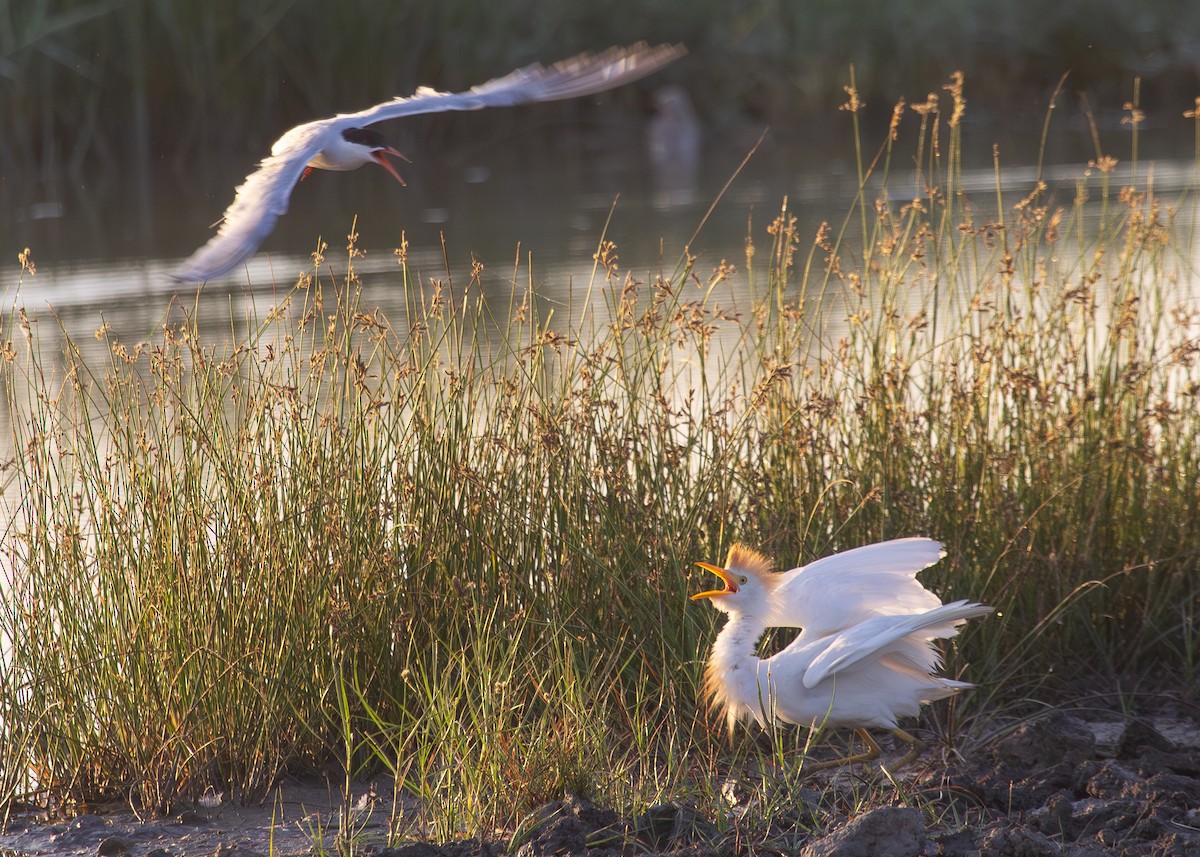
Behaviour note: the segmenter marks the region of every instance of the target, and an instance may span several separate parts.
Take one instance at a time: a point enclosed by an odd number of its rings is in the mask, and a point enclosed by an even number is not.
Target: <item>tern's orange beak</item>
[[[402,186],[406,186],[406,183],[393,166],[384,156],[389,155],[400,158],[406,162],[411,163],[410,159],[405,155],[399,151],[391,147],[374,150],[371,154],[372,158],[382,167],[394,177]]]
[[[689,597],[691,601],[725,595],[737,592],[738,588],[733,577],[727,569],[704,562],[696,562],[697,566],[715,574],[726,584],[724,589],[704,591]]]

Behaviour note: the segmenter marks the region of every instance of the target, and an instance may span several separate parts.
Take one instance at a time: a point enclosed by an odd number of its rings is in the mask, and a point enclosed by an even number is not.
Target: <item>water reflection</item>
[[[529,147],[527,137],[444,150],[431,145],[405,172],[410,187],[402,189],[367,173],[315,174],[294,194],[290,209],[260,252],[234,274],[199,290],[173,282],[166,274],[209,236],[208,225],[224,208],[247,167],[227,167],[224,176],[204,175],[202,193],[166,173],[148,183],[163,190],[149,207],[158,215],[139,228],[137,208],[105,210],[86,187],[61,189],[59,198],[34,189],[15,200],[13,187],[0,187],[0,228],[7,237],[0,272],[0,310],[23,305],[46,334],[54,308],[67,332],[86,348],[101,323],[134,342],[149,337],[167,316],[169,304],[194,307],[202,324],[211,313],[218,328],[229,331],[230,307],[246,301],[267,306],[309,269],[319,240],[326,245],[323,271],[344,272],[346,236],[357,217],[358,246],[366,252],[354,265],[367,282],[366,301],[392,310],[402,305],[400,270],[393,251],[407,239],[412,267],[425,280],[448,276],[464,280],[474,260],[486,266],[485,282],[507,291],[516,277],[524,278],[544,300],[565,308],[581,300],[593,275],[593,255],[601,239],[616,242],[622,268],[644,278],[671,273],[688,243],[702,273],[726,259],[742,268],[748,230],[760,246],[770,242],[765,230],[786,196],[801,235],[814,235],[823,219],[839,224],[857,195],[856,170],[846,147],[814,151],[769,138],[706,221],[702,218],[746,151],[701,140],[694,109],[683,94],[669,87],[655,95],[659,111],[650,123],[609,129],[607,144],[593,147],[582,139],[558,146]],[[1042,179],[1061,204],[1073,203],[1076,183],[1089,171],[1083,159],[1062,165],[1003,167],[1005,206],[1012,207]],[[1143,185],[1150,174],[1159,195],[1189,191],[1196,180],[1193,160],[1161,160],[1138,165],[1136,179]],[[996,173],[987,163],[961,171],[956,187],[976,199],[982,217],[996,211]],[[887,182],[891,196],[900,203],[921,195],[924,177],[898,157]],[[1135,180],[1135,167],[1120,162],[1107,179],[1114,190]],[[30,245],[39,273],[22,278],[14,256]]]
[[[699,184],[701,148],[701,127],[697,114],[686,89],[678,85],[669,85],[654,92],[656,114],[647,127],[647,150],[653,174],[653,200],[656,208],[664,209],[693,204],[696,200]]]
[[[200,304],[223,305],[233,291],[280,292],[312,266],[311,256],[320,241],[325,245],[325,270],[344,271],[346,235],[357,222],[358,246],[365,252],[355,269],[373,280],[393,271],[388,289],[396,289],[400,271],[393,251],[406,239],[416,267],[426,276],[462,275],[477,259],[495,276],[510,278],[514,263],[533,264],[533,276],[553,299],[567,301],[572,284],[591,273],[594,251],[602,238],[618,243],[623,266],[644,272],[672,266],[737,159],[717,156],[704,172],[694,198],[665,206],[653,199],[654,175],[640,132],[625,149],[588,155],[579,152],[532,165],[524,154],[502,147],[444,153],[406,169],[409,187],[385,186],[367,173],[315,174],[294,194],[290,209],[262,250],[241,269],[201,290]],[[146,336],[148,306],[160,317],[170,297],[194,304],[194,289],[171,280],[166,274],[209,236],[209,223],[226,205],[240,176],[236,175],[204,184],[222,189],[202,196],[160,176],[154,185],[170,189],[154,202],[161,216],[150,221],[145,239],[138,238],[135,213],[116,210],[106,217],[68,194],[47,218],[31,219],[28,204],[9,208],[5,262],[0,268],[0,297],[5,311],[20,303],[36,318],[54,308],[63,319],[88,318],[85,328],[103,321],[125,336]],[[744,186],[737,204],[721,211],[706,229],[703,257],[738,257],[745,236],[746,206],[770,199],[774,209],[779,196],[761,176]],[[25,245],[32,248],[38,274],[22,278],[14,257]]]

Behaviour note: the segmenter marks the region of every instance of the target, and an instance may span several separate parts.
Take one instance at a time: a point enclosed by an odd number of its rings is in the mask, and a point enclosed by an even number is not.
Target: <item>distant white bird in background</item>
[[[808,767],[809,771],[875,759],[880,750],[866,728],[886,729],[911,748],[894,766],[909,764],[920,751],[920,741],[898,726],[898,718],[918,715],[921,704],[949,696],[973,685],[935,675],[942,662],[933,640],[954,637],[963,621],[993,612],[991,607],[962,600],[945,605],[915,580],[915,572],[942,557],[941,545],[928,539],[905,539],[858,548],[782,574],[772,572],[770,562],[759,553],[737,544],[731,549],[725,567],[696,563],[720,577],[725,587],[692,595],[692,600],[705,599],[730,616],[715,642],[705,670],[705,692],[715,706],[724,710],[730,731],[738,721],[752,719],[762,727],[779,722],[814,727],[854,727],[868,747],[864,753]],[[800,624],[805,629],[785,649],[766,659],[757,658],[756,647],[767,627]]]
[[[653,202],[656,208],[667,209],[674,206],[692,204],[696,198],[699,178],[702,135],[701,124],[686,89],[676,84],[670,84],[653,92],[655,114],[648,124],[646,131],[648,153],[653,171]]]
[[[253,254],[286,210],[292,189],[310,168],[347,171],[373,162],[383,167],[401,184],[405,183],[385,156],[405,157],[368,126],[386,120],[425,113],[472,110],[575,98],[608,90],[644,77],[687,53],[682,45],[649,46],[642,43],[627,48],[613,48],[598,54],[584,54],[547,68],[537,63],[460,93],[448,93],[420,87],[411,97],[400,97],[356,113],[344,114],[295,126],[280,137],[272,147],[271,155],[237,188],[234,202],[227,208],[217,234],[190,257],[171,275],[180,280],[202,281],[223,275]]]

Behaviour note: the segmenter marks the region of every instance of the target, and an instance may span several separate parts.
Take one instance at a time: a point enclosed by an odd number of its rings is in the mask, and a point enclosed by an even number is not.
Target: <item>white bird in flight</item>
[[[457,94],[420,87],[413,96],[397,98],[354,113],[309,122],[290,129],[275,142],[270,153],[236,190],[234,201],[224,213],[217,235],[185,260],[172,276],[180,280],[202,281],[221,276],[252,255],[287,210],[292,187],[312,168],[345,172],[373,162],[385,168],[402,186],[404,181],[385,157],[403,155],[387,144],[382,135],[367,126],[387,120],[425,113],[469,110],[568,99],[598,93],[640,79],[687,53],[681,45],[650,46],[642,43],[626,48],[613,48],[598,54],[583,54],[547,68],[537,63]]]
[[[945,605],[915,580],[915,573],[943,556],[939,543],[926,539],[904,539],[871,545],[826,558],[782,574],[773,572],[769,560],[741,544],[731,548],[725,567],[696,563],[721,578],[725,587],[692,595],[692,600],[705,599],[730,616],[714,643],[705,671],[705,693],[716,707],[724,710],[730,731],[738,721],[754,719],[760,727],[781,722],[816,728],[822,726],[854,728],[868,747],[864,753],[808,767],[810,771],[875,759],[881,751],[866,729],[885,729],[910,746],[909,752],[896,763],[897,768],[911,762],[920,751],[920,741],[898,726],[898,718],[916,716],[922,704],[949,696],[973,685],[936,675],[942,661],[933,640],[954,637],[963,621],[993,612],[991,607],[962,600]],[[768,627],[802,625],[804,630],[784,649],[765,660],[755,654],[758,642]]]

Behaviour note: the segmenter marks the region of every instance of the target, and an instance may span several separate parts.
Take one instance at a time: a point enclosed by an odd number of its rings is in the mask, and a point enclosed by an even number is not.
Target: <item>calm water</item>
[[[51,306],[76,343],[100,357],[94,331],[105,322],[125,341],[143,340],[161,324],[173,296],[189,306],[198,301],[200,318],[225,327],[249,305],[264,309],[307,268],[319,237],[327,243],[325,270],[345,272],[347,235],[357,216],[358,246],[366,254],[354,264],[365,283],[365,301],[389,311],[404,305],[395,249],[407,238],[411,264],[425,280],[450,274],[465,281],[473,258],[485,264],[484,286],[506,297],[513,281],[532,285],[542,299],[566,305],[580,298],[592,276],[593,255],[602,236],[617,243],[621,267],[644,279],[661,270],[671,273],[709,207],[751,146],[710,153],[690,171],[655,168],[638,128],[627,139],[594,151],[576,142],[543,141],[531,149],[526,139],[500,141],[469,150],[412,149],[414,164],[400,166],[409,186],[402,187],[371,166],[351,173],[317,172],[296,187],[289,211],[246,268],[198,290],[166,276],[180,260],[205,241],[255,156],[194,181],[165,170],[145,180],[152,190],[144,195],[115,192],[110,177],[98,177],[103,186],[32,190],[0,212],[0,234],[5,235],[0,265],[0,297],[6,310],[21,302],[47,336]],[[791,175],[779,147],[764,148],[740,177],[691,245],[703,272],[728,258],[741,268],[749,219],[760,243],[785,194],[807,209],[812,231],[820,221],[816,205],[836,200],[834,213],[847,209],[854,189],[845,161],[819,174]],[[20,280],[16,254],[30,246],[38,274]]]
[[[354,263],[365,282],[365,302],[391,311],[404,306],[395,249],[406,236],[412,264],[426,280],[445,277],[448,259],[450,274],[464,282],[473,257],[485,265],[484,287],[506,298],[514,277],[553,305],[571,306],[574,319],[591,278],[596,244],[603,236],[617,243],[621,267],[644,279],[662,271],[669,275],[706,212],[761,132],[756,126],[708,136],[698,163],[675,157],[655,164],[646,143],[646,124],[630,120],[602,129],[527,129],[489,137],[487,121],[473,116],[455,134],[454,148],[441,139],[395,139],[415,160],[401,168],[409,187],[401,187],[372,166],[350,173],[316,172],[293,192],[290,210],[245,269],[201,289],[171,281],[166,272],[202,243],[261,151],[236,151],[195,167],[162,161],[133,175],[110,171],[80,181],[0,182],[0,302],[5,313],[19,302],[37,320],[44,342],[57,336],[51,309],[80,346],[101,357],[94,333],[103,322],[127,343],[147,339],[163,322],[173,299],[198,308],[201,325],[229,333],[229,319],[264,312],[307,266],[319,236],[327,243],[325,268],[344,272],[346,236],[357,215],[358,246],[367,254]],[[848,132],[817,128],[810,139],[769,138],[738,176],[690,245],[702,275],[726,258],[742,269],[747,231],[764,251],[770,242],[765,230],[786,196],[804,234],[813,235],[822,219],[838,224],[851,206],[857,188]],[[1036,136],[1009,128],[978,128],[966,136],[964,187],[979,194],[981,211],[994,211],[993,141],[1001,140],[1007,206],[1028,192],[1037,174],[1033,166],[1010,166],[1036,151]],[[1044,175],[1062,203],[1069,204],[1093,148],[1087,136],[1068,129],[1053,137]],[[1153,160],[1156,188],[1163,195],[1193,187],[1192,139],[1165,140],[1158,135],[1159,152],[1143,144],[1143,174]],[[894,196],[909,196],[918,188],[903,146],[899,147],[890,184]],[[30,246],[38,275],[20,280],[17,252]],[[1129,142],[1116,129],[1105,133],[1118,149]]]

